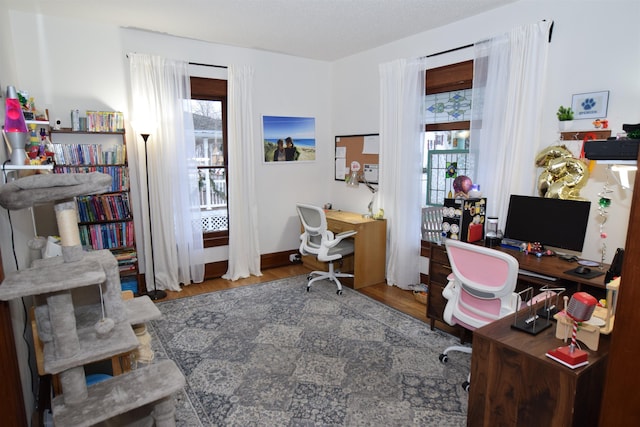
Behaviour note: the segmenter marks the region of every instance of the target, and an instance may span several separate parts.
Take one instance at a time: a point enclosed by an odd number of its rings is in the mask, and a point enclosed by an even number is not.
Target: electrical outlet
[[[291,263],[295,262],[299,262],[301,260],[300,255],[301,254],[293,253],[295,254],[290,254],[289,258]]]

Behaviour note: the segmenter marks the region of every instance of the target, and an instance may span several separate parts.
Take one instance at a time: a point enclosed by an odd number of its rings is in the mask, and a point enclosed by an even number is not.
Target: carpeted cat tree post
[[[46,202],[55,202],[55,211],[62,248],[62,256],[35,261],[33,267],[8,275],[0,287],[0,299],[7,300],[33,295],[36,302],[35,316],[38,333],[44,344],[44,369],[46,373],[59,375],[62,393],[54,398],[52,404],[55,426],[90,426],[146,405],[152,405],[151,415],[157,426],[175,426],[173,394],[184,386],[185,379],[173,362],[168,359],[87,387],[84,365],[132,351],[139,345],[132,326],[160,317],[160,312],[146,295],[123,302],[117,261],[109,250],[84,252],[79,237],[75,196],[104,193],[111,188],[111,176],[101,173],[82,174],[36,175],[15,180],[0,188],[0,205],[8,209],[22,209]],[[100,299],[97,303],[74,307],[73,290],[95,286],[99,288]]]

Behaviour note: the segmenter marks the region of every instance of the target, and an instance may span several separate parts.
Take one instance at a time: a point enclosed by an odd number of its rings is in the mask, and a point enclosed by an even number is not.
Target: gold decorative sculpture
[[[536,166],[544,168],[538,179],[537,186],[540,197],[564,199],[583,200],[580,196],[580,190],[586,183],[589,177],[589,172],[588,165],[581,160],[574,157],[572,153],[563,145],[556,145],[545,148],[535,158]]]

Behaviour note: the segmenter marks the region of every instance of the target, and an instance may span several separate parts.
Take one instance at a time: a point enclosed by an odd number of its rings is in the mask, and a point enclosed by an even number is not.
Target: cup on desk
[[[485,240],[485,246],[491,248],[495,247],[499,245],[501,240],[500,234],[498,228],[498,217],[487,217],[485,227],[486,227]]]
[[[328,203],[324,204],[323,208],[326,210],[330,210],[332,209],[332,205],[331,203]]]

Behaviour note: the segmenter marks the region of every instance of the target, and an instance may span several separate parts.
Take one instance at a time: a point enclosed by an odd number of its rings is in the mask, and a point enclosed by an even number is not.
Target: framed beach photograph
[[[609,91],[600,91],[602,92],[597,92],[578,94],[573,95],[572,100],[572,108],[574,112],[574,119],[578,120],[585,119],[590,119],[590,120],[607,117]]]
[[[264,115],[262,120],[263,128],[263,137],[264,163],[293,162],[302,162],[315,161],[316,157],[315,118],[303,117],[275,116],[268,116]]]

